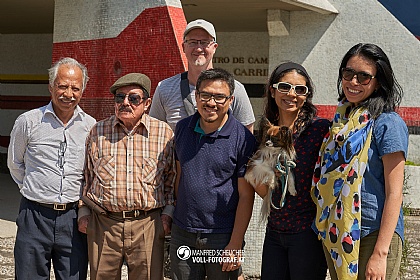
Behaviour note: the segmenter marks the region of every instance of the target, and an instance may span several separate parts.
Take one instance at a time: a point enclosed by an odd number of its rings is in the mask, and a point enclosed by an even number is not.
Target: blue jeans
[[[325,280],[327,269],[327,265],[323,251],[322,244],[310,227],[308,230],[298,233],[281,233],[267,229],[264,242],[263,250],[261,280],[271,279],[280,280]]]
[[[194,262],[192,257],[190,257],[185,260],[180,259],[177,254],[178,248],[182,246],[187,246],[192,250],[214,250],[213,252],[224,249],[228,244],[232,234],[194,233],[190,233],[173,224],[172,225],[170,248],[171,272],[173,280],[185,280],[189,279],[194,280],[198,280],[205,279],[206,274],[208,280],[224,280],[233,279],[237,280],[238,276],[238,270],[227,272],[222,271],[220,263],[217,262],[201,263]]]
[[[18,228],[17,233],[14,251],[15,263],[15,278],[21,280],[50,279],[51,260],[52,260],[56,279],[61,280],[67,279],[71,280],[82,279],[86,279],[88,260],[86,235],[79,232],[77,224],[77,204],[71,209],[64,211],[59,211],[41,206],[22,197],[18,218],[16,222]]]

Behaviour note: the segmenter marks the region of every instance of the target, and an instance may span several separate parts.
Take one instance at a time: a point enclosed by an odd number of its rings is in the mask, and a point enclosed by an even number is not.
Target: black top
[[[319,155],[319,151],[324,137],[329,130],[330,122],[326,119],[316,118],[307,129],[302,132],[298,138],[294,139],[294,146],[296,151],[297,157],[295,161],[296,167],[292,170],[295,177],[295,184],[297,192],[297,196],[292,196],[287,192],[284,207],[278,210],[272,208],[268,220],[267,227],[272,230],[284,233],[295,233],[304,231],[310,229],[312,223],[315,217],[316,208],[310,194],[314,167]],[[273,194],[272,198],[275,206],[279,207],[279,203],[281,198],[281,192],[279,187]]]

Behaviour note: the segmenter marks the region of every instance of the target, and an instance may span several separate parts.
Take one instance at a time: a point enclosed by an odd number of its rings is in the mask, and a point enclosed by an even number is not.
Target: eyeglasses
[[[280,83],[273,84],[272,87],[276,89],[277,89],[278,92],[285,94],[289,94],[292,89],[295,91],[296,95],[301,96],[303,96],[307,94],[309,89],[308,88],[307,86],[303,85],[294,85],[284,82],[278,82]]]
[[[210,45],[216,41],[208,40],[201,40],[191,39],[189,40],[185,40],[184,43],[186,43],[188,47],[193,48],[195,48],[199,46],[199,45],[204,48],[206,48]]]
[[[350,68],[342,68],[341,70],[342,78],[346,80],[347,81],[352,81],[355,75],[357,80],[361,85],[368,85],[372,79],[376,78],[375,77],[365,72],[357,72],[354,70]]]
[[[211,93],[197,91],[197,95],[198,94],[201,101],[204,102],[208,102],[212,99],[214,99],[215,103],[220,104],[225,104],[227,100],[231,98],[232,95],[227,96],[223,94],[209,94]]]
[[[57,167],[60,167],[58,168],[63,169],[65,162],[65,153],[67,146],[66,139],[63,140],[65,141],[61,141],[59,146],[58,153]]]
[[[128,97],[128,101],[132,104],[134,105],[138,105],[144,100],[148,98],[142,97],[138,94],[132,94],[116,93],[114,97],[114,99],[115,103],[119,104],[124,102],[126,97]]]

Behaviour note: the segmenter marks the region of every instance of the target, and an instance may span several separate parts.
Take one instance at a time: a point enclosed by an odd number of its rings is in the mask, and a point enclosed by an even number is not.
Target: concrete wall
[[[51,66],[52,40],[52,34],[0,34],[0,74],[24,74],[43,75],[47,74],[45,70]],[[29,91],[31,95],[35,94],[36,90]],[[0,88],[2,90],[1,94],[5,94],[2,88]]]
[[[405,173],[407,181],[406,186],[407,187],[405,191],[406,193],[404,196],[404,203],[405,203],[411,208],[420,210],[420,201],[419,196],[420,198],[420,166],[405,166]]]
[[[52,39],[52,34],[0,34],[0,77],[8,76],[18,78],[22,76],[34,76],[47,75],[47,70],[51,65]],[[0,82],[0,96],[49,96],[48,85],[44,84],[9,84]],[[8,136],[18,115],[24,112],[25,110],[0,109],[0,117],[1,121],[0,132],[0,136]],[[0,153],[6,153],[6,148],[0,146]]]
[[[314,102],[318,104],[336,104],[337,93],[336,88],[336,81],[338,73],[338,68],[342,58],[349,48],[360,42],[377,44],[386,52],[389,57],[397,78],[406,93],[401,106],[420,106],[420,97],[417,93],[418,87],[416,79],[412,79],[414,69],[420,69],[420,42],[387,10],[377,0],[354,0],[350,1],[330,0],[331,4],[341,12],[336,15],[324,15],[309,11],[298,11],[290,12],[290,36],[270,37],[270,71],[282,60],[292,60],[303,64],[312,76],[318,93],[314,96]]]
[[[147,9],[162,6],[170,6],[182,8],[181,4],[179,0],[152,0],[146,1],[140,0],[108,1],[92,0],[88,1],[82,0],[75,0],[68,3],[64,0],[56,0],[55,9],[55,15],[60,15],[60,17],[55,17],[54,30],[54,43],[63,42],[111,38],[117,37],[122,31],[122,27],[128,26],[132,21],[136,19],[141,12]],[[78,20],[61,20],[64,18],[73,18],[77,15]]]
[[[226,69],[232,73],[238,81],[248,84],[265,84],[269,73],[269,37],[267,32],[217,32],[218,47],[215,55],[213,61],[214,66]],[[261,98],[255,97],[250,97],[256,119],[258,120],[261,115],[263,110],[263,103]],[[262,96],[263,92],[261,90],[260,95]]]

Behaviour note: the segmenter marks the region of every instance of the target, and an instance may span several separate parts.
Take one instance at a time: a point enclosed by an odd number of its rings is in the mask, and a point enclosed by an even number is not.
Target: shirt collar
[[[228,118],[225,124],[219,129],[215,131],[208,134],[207,135],[211,137],[215,137],[215,138],[219,136],[227,137],[229,136],[233,126],[234,122],[231,109],[229,109],[227,113],[228,114]],[[206,135],[202,129],[199,125],[200,115],[198,111],[191,118],[188,126],[193,130],[198,133],[201,133],[202,135]]]
[[[61,121],[57,115],[56,114],[53,107],[52,102],[51,100],[47,105],[43,114],[44,116],[47,114],[51,114],[57,118],[57,119]],[[75,108],[72,118],[70,119],[68,123],[71,123],[76,117],[80,115],[80,117],[84,117],[86,115],[84,111],[77,105]]]
[[[118,125],[119,125],[125,130],[127,134],[133,134],[141,127],[141,123],[147,132],[148,131],[150,130],[150,117],[145,113],[144,112],[141,118],[130,132],[124,125],[117,117],[115,114],[113,117],[112,124],[114,127]]]

